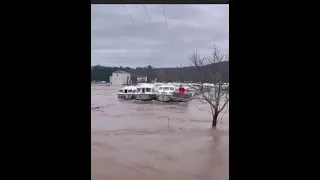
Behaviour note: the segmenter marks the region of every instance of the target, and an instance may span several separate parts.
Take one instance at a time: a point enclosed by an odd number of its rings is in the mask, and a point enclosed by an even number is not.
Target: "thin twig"
[[[201,111],[205,111],[211,114],[213,114],[213,113],[205,109],[201,109],[198,105],[195,106]]]

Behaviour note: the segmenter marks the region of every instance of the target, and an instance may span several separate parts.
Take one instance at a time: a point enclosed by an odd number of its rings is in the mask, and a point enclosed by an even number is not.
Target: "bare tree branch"
[[[201,109],[197,104],[196,106],[197,108],[202,111],[203,110],[211,114],[213,114],[213,112],[211,112],[205,109]]]
[[[222,107],[222,108],[219,109],[221,110],[218,110],[219,113],[223,110],[228,103],[229,101],[229,99],[225,101]]]
[[[229,106],[227,104],[227,108],[221,117],[220,121],[218,122],[221,122],[224,116],[228,110],[229,108],[228,109]]]

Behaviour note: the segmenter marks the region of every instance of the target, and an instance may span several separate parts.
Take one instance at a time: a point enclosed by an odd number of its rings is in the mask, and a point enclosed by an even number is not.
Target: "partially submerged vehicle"
[[[168,102],[172,101],[172,97],[173,93],[177,90],[175,86],[171,84],[164,84],[160,86],[159,86],[156,91],[157,92],[156,97],[158,101],[167,102]]]
[[[134,99],[136,91],[136,87],[134,86],[126,86],[122,88],[121,88],[117,94],[118,98],[121,99],[129,100],[130,99]]]
[[[229,89],[229,83],[224,83],[221,88],[223,88],[221,89],[225,91]]]
[[[154,99],[156,97],[156,93],[155,86],[154,84],[146,83],[139,83],[136,87],[135,99],[138,100],[146,101]]]
[[[173,92],[172,97],[171,96],[172,101],[177,102],[187,102],[191,100],[193,96],[193,95],[190,91],[190,89],[186,86],[180,85],[178,89],[178,91]]]

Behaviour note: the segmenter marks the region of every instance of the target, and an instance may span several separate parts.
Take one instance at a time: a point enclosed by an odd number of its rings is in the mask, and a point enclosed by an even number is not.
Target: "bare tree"
[[[199,83],[200,87],[196,88],[190,85],[188,86],[195,91],[198,96],[194,98],[199,100],[203,103],[209,103],[211,111],[207,111],[212,114],[212,128],[216,127],[218,118],[219,115],[229,102],[229,88],[225,89],[223,85],[222,76],[221,72],[218,68],[218,63],[229,60],[229,56],[227,53],[223,53],[218,50],[216,46],[214,46],[212,55],[208,57],[200,57],[199,53],[195,51],[189,57],[192,66],[196,68],[199,74]],[[208,82],[211,84],[215,84],[213,88],[209,89],[204,86],[204,82]]]
[[[166,80],[166,76],[163,70],[161,68],[157,75],[157,80],[161,82],[165,82]]]

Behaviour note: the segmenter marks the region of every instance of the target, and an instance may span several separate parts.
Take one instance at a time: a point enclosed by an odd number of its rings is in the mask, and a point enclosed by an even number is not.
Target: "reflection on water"
[[[218,125],[218,130],[211,130],[211,115],[205,111],[201,111],[196,107],[211,109],[208,105],[195,101],[187,103],[166,103],[154,101],[143,102],[134,100],[128,101],[117,99],[116,93],[119,87],[109,87],[102,85],[92,85],[91,90],[91,116],[92,152],[91,165],[92,173],[91,177],[93,180],[118,179],[137,179],[141,180],[148,179],[194,179],[228,179],[228,145],[229,141],[228,124],[229,114],[227,110]]]

